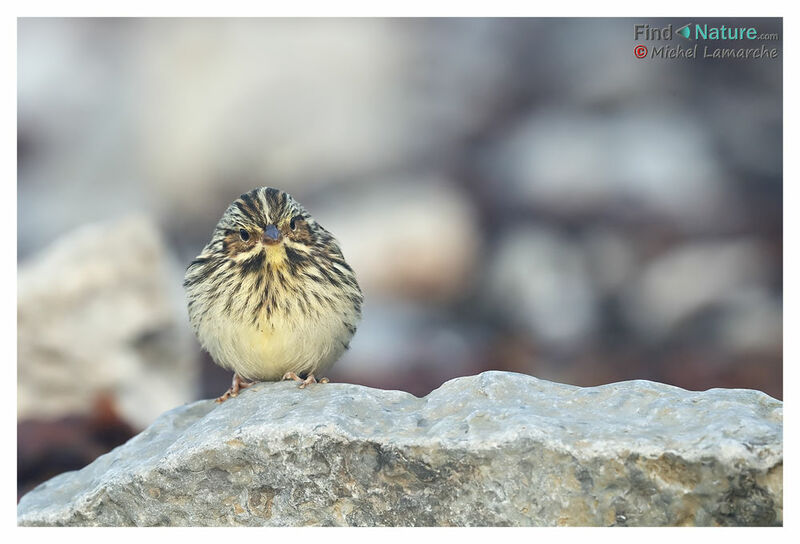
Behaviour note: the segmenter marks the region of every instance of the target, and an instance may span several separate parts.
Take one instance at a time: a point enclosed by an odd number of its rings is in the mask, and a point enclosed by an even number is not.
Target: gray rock
[[[503,237],[497,245],[497,252],[490,261],[484,292],[487,305],[498,315],[526,331],[534,338],[552,348],[564,350],[574,349],[594,331],[597,321],[597,297],[584,249],[558,231],[550,228],[529,226],[517,228]]]
[[[781,297],[762,287],[738,290],[722,305],[722,315],[716,333],[721,342],[729,351],[743,353],[782,351],[783,339],[783,317]]]
[[[503,181],[509,203],[527,203],[572,214],[611,208],[629,202],[646,210],[676,220],[679,224],[703,225],[725,213],[726,191],[722,169],[710,151],[711,143],[702,126],[689,115],[654,105],[645,109],[629,108],[623,113],[583,114],[546,108],[520,120],[490,154],[488,167]]]
[[[782,403],[758,391],[716,389],[698,393],[642,380],[585,388],[552,383],[521,374],[488,372],[449,381],[425,398],[349,384],[318,385],[302,391],[293,383],[261,383],[220,406],[207,399],[168,411],[140,435],[80,471],[58,475],[23,497],[17,507],[20,525],[361,525],[439,526],[450,525],[778,525],[782,523]]]
[[[660,339],[664,337],[683,321],[700,311],[709,307],[730,305],[731,301],[740,297],[743,292],[766,287],[769,275],[767,249],[755,239],[742,238],[724,241],[692,242],[670,249],[644,266],[639,276],[633,282],[623,302],[630,325],[644,336]]]

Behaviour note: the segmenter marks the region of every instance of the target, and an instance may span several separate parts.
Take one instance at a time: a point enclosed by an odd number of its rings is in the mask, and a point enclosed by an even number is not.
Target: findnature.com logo
[[[634,24],[634,40],[639,41],[671,41],[677,37],[690,41],[774,41],[779,39],[778,33],[759,33],[757,28],[750,26],[713,25],[688,23],[676,29],[670,24],[659,29],[648,24]],[[665,45],[654,45],[650,48],[642,44],[635,44],[634,49],[634,56],[639,59],[650,58],[672,59],[685,58],[774,59],[778,57],[779,51],[777,47],[768,47],[765,43],[759,47],[717,47],[705,45],[700,49],[697,44],[690,46],[663,44]]]

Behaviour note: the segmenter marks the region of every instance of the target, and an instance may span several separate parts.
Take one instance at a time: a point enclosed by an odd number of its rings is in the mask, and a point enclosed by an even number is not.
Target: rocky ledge
[[[81,470],[56,476],[22,497],[18,507],[19,525],[277,525],[434,526],[519,525],[782,525],[782,403],[758,391],[716,389],[698,393],[648,381],[632,381],[587,388],[558,384],[515,373],[488,372],[451,380],[424,398],[349,384],[322,384],[301,390],[293,383],[261,383],[220,406],[207,399],[167,411],[142,433]]]

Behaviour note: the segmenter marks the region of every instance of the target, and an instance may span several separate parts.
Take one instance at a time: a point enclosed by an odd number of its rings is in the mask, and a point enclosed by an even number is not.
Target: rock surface
[[[207,399],[168,411],[140,435],[80,471],[58,475],[22,498],[17,509],[20,525],[364,525],[432,526],[463,525],[778,525],[782,523],[782,403],[756,390],[717,390],[694,392],[642,380],[587,388],[551,383],[521,374],[490,372],[449,381],[426,397],[336,383],[299,390],[294,383],[261,383],[220,406]]]

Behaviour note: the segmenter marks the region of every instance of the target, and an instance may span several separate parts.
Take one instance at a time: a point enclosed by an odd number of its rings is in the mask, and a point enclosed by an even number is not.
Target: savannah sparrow
[[[300,387],[316,382],[315,377],[333,365],[348,347],[361,314],[362,294],[352,269],[346,262],[335,238],[325,229],[290,195],[274,188],[262,187],[244,194],[230,205],[215,228],[211,240],[187,268],[184,284],[187,294],[190,322],[201,343],[218,365],[234,371],[232,387],[216,401],[222,402],[256,381],[290,379],[301,381]]]

